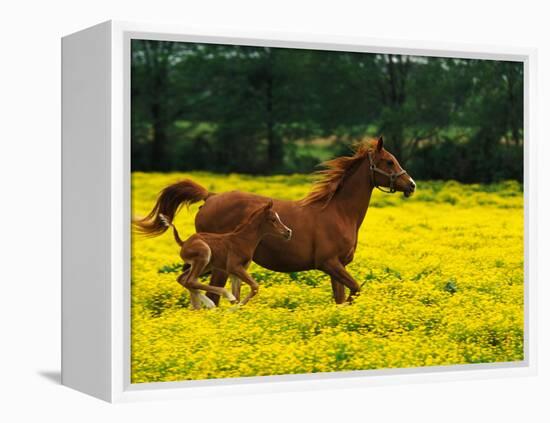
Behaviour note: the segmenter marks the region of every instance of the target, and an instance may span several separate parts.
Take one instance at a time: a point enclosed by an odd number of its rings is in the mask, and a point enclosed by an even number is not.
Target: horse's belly
[[[254,262],[267,269],[279,272],[295,272],[314,269],[314,265],[313,260],[305,256],[301,251],[297,251],[289,245],[285,245],[285,243],[290,243],[293,241],[265,240],[265,238],[257,248],[253,258]]]

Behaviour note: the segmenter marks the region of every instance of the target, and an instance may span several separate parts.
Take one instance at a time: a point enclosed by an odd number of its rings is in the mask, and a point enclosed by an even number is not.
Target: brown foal
[[[190,292],[191,304],[194,309],[199,309],[202,303],[208,308],[215,307],[215,303],[198,290],[201,290],[224,297],[233,302],[239,302],[241,281],[247,283],[250,287],[250,292],[241,304],[245,304],[258,294],[259,285],[250,275],[247,270],[256,249],[262,238],[268,235],[274,235],[290,240],[292,235],[292,230],[282,223],[278,215],[273,209],[273,200],[269,202],[254,210],[245,221],[240,224],[231,233],[221,234],[199,232],[194,234],[186,240],[182,241],[176,228],[171,221],[164,215],[160,213],[160,218],[165,226],[173,228],[174,238],[181,248],[180,255],[183,261],[190,266],[178,277],[177,281]],[[232,278],[232,293],[221,287],[203,284],[198,281],[200,276],[213,270],[220,271]]]

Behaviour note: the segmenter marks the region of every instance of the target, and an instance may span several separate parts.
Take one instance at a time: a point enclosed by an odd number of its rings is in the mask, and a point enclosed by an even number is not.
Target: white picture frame
[[[62,371],[62,384],[110,402],[236,394],[342,388],[361,386],[534,375],[537,369],[536,348],[536,257],[534,251],[536,240],[536,139],[532,131],[535,114],[536,50],[523,48],[363,38],[323,35],[215,30],[163,25],[109,21],[62,38]],[[373,370],[318,374],[254,377],[248,378],[130,384],[130,40],[134,39],[145,39],[279,47],[519,61],[524,63],[524,189],[525,295],[524,299],[525,327],[525,358],[522,362],[463,365],[402,369]]]

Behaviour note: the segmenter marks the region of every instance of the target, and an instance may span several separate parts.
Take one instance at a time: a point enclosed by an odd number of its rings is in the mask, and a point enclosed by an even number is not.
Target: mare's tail
[[[182,247],[184,243],[181,239],[178,232],[176,227],[175,226],[166,216],[161,213],[159,215],[159,219],[165,227],[167,229],[172,226],[175,241],[176,241],[179,246]]]
[[[161,191],[153,208],[148,215],[140,219],[133,219],[133,223],[139,232],[145,235],[156,236],[165,232],[171,225],[171,223],[182,205],[189,205],[208,198],[215,194],[209,192],[206,188],[188,179],[167,186]],[[159,218],[162,214],[169,223],[168,225]]]

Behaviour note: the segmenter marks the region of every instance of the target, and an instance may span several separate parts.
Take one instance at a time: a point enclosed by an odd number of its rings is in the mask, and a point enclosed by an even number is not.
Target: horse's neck
[[[234,242],[238,243],[241,249],[249,249],[253,252],[256,248],[260,241],[262,236],[260,230],[261,221],[258,217],[252,220],[237,231],[232,233],[232,237]]]
[[[330,202],[329,206],[334,207],[341,216],[357,225],[356,227],[358,230],[363,221],[370,203],[373,187],[367,163],[363,162],[353,173],[345,179],[342,185],[334,195]]]

